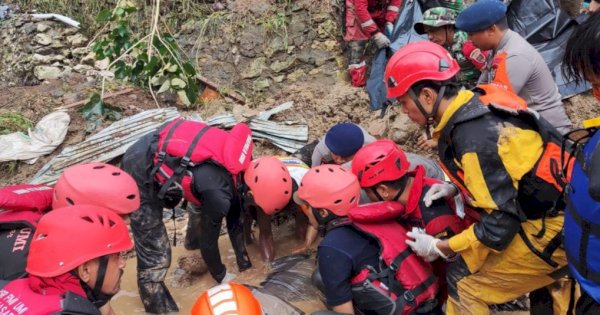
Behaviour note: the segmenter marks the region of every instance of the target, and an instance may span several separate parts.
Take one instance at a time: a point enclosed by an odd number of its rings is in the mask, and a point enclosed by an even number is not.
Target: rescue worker
[[[360,148],[377,140],[360,126],[352,123],[339,123],[330,128],[326,134],[319,142],[314,149],[312,156],[312,167],[324,164],[335,164],[342,165],[345,169],[350,169],[354,155]],[[417,154],[406,152],[406,155],[410,163],[412,168],[421,165],[425,168],[428,177],[440,179],[444,179],[444,174],[436,161]]]
[[[565,216],[565,237],[564,244],[571,272],[581,286],[581,296],[576,303],[576,314],[595,314],[600,313],[600,267],[598,254],[600,250],[600,186],[600,151],[597,146],[600,141],[600,132],[596,132],[600,126],[600,116],[583,122],[584,130],[575,130],[566,136],[580,149],[575,151],[573,174],[567,190],[567,210]],[[600,40],[600,12],[595,12],[586,21],[579,25],[568,40],[563,61],[563,72],[567,78],[572,79],[577,83],[587,80],[592,84],[595,97],[600,101],[600,48],[597,44]]]
[[[135,182],[127,173],[117,167],[108,164],[94,162],[74,165],[65,169],[55,184],[54,188],[46,186],[22,185],[0,188],[0,195],[11,199],[11,204],[2,207],[5,211],[0,213],[0,280],[13,280],[26,276],[26,261],[30,246],[38,221],[44,213],[52,209],[84,204],[106,207],[127,220],[129,214],[138,209],[140,204],[139,191]]]
[[[373,202],[384,201],[397,202],[400,207],[394,209],[398,221],[410,230],[414,227],[422,229],[428,234],[437,238],[446,239],[460,233],[475,219],[470,210],[467,217],[462,196],[458,195],[454,198],[435,200],[435,191],[430,192],[432,186],[442,181],[426,177],[423,166],[419,165],[411,171],[411,166],[404,152],[393,141],[385,139],[376,141],[365,146],[357,152],[353,160],[352,171],[358,178],[361,186]],[[446,263],[442,260],[436,260],[433,264],[435,274],[438,278],[440,291],[438,301],[444,302],[447,297],[445,277]]]
[[[457,186],[469,197],[470,205],[480,210],[480,221],[447,240],[442,240],[424,233],[410,232],[410,245],[415,252],[428,259],[439,256],[446,258],[456,257],[456,261],[449,266],[447,275],[449,296],[447,307],[447,314],[489,314],[489,305],[504,303],[553,282],[564,275],[566,260],[564,251],[560,248],[564,203],[561,198],[563,185],[553,174],[552,168],[560,169],[560,134],[535,112],[483,104],[472,91],[463,90],[450,80],[460,71],[457,62],[439,45],[428,42],[411,43],[397,51],[388,63],[385,74],[389,98],[396,98],[405,114],[420,126],[435,124],[434,137],[439,138],[438,152],[442,165],[454,184],[438,184],[431,187],[438,198],[454,196],[459,193]]]
[[[133,244],[130,238],[127,226],[121,217],[109,209],[90,205],[77,205],[55,209],[44,215],[40,220],[30,246],[31,251],[27,259],[27,271],[30,277],[14,280],[10,282],[0,281],[0,310],[7,314],[86,314],[95,315],[100,314],[98,307],[104,304],[120,290],[120,284],[125,262],[122,252],[132,249]]]
[[[218,243],[222,221],[226,218],[227,228],[240,272],[251,268],[251,263],[245,248],[241,218],[242,207],[240,194],[241,174],[250,163],[252,154],[251,130],[245,124],[238,124],[229,132],[198,122],[180,119],[175,119],[141,138],[128,149],[122,159],[122,166],[136,181],[140,191],[141,199],[141,208],[131,215],[131,227],[136,246],[138,289],[147,313],[165,313],[179,311],[176,304],[164,282],[166,274],[171,262],[171,251],[166,229],[163,220],[163,208],[174,208],[182,198],[190,202],[188,227],[184,246],[189,250],[199,249],[210,273],[216,282],[227,282],[234,276],[228,273],[221,259]]]
[[[244,182],[248,189],[244,196],[244,207],[251,217],[257,221],[259,230],[259,245],[261,254],[264,261],[271,262],[275,256],[271,223],[273,216],[282,212],[290,213],[296,218],[296,234],[304,240],[306,234],[310,233],[307,237],[311,239],[309,246],[317,235],[316,229],[307,230],[307,221],[305,216],[297,209],[297,205],[292,201],[292,195],[297,190],[302,178],[309,168],[300,159],[272,156],[266,156],[253,160],[244,174]],[[252,220],[245,220],[245,228],[250,229]]]
[[[298,190],[294,195],[294,200],[299,204],[303,205],[310,222],[326,227],[326,233],[318,248],[318,270],[323,284],[327,305],[335,312],[346,314],[354,314],[354,307],[366,314],[406,314],[414,312],[428,314],[436,307],[437,282],[430,265],[412,253],[405,243],[405,229],[396,221],[387,217],[393,205],[382,203],[357,207],[360,191],[360,187],[356,176],[340,166],[324,164],[310,169],[304,177]]]
[[[368,40],[372,39],[378,49],[389,47],[390,43],[390,37],[399,14],[400,7],[402,0],[345,0],[345,28],[344,41],[348,42],[349,50],[348,65],[348,72],[351,78],[351,84],[356,87],[360,87],[366,85],[367,66],[364,57],[365,48]]]
[[[452,56],[459,64],[460,70],[456,77],[458,83],[470,89],[476,85],[481,74],[480,70],[484,67],[488,53],[482,51],[467,40],[467,33],[456,30],[454,26],[457,14],[455,10],[443,7],[436,7],[427,10],[423,14],[422,20],[414,24],[414,29],[419,35],[427,34],[429,40],[446,48]]]
[[[467,33],[469,39],[475,46],[484,51],[490,50],[493,52],[489,56],[478,83],[492,83],[516,94],[525,100],[529,107],[537,112],[553,126],[563,134],[571,129],[571,123],[562,104],[561,95],[549,69],[540,53],[520,35],[509,29],[506,15],[507,7],[502,1],[494,0],[481,0],[468,7],[458,15],[455,24],[456,28]]]
[[[190,315],[217,315],[228,314],[251,315],[264,315],[261,306],[258,300],[246,286],[232,282],[231,281],[230,283],[218,285],[206,291],[197,299],[192,308]]]

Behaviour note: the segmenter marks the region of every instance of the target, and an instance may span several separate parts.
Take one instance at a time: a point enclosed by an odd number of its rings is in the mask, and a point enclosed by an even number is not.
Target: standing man
[[[494,0],[482,0],[474,3],[458,15],[456,22],[456,28],[467,33],[474,45],[482,50],[492,50],[478,83],[491,83],[517,94],[526,101],[529,107],[537,112],[546,120],[563,134],[571,130],[571,123],[564,109],[557,86],[548,67],[539,52],[521,36],[508,28],[506,16],[507,7],[502,1]]]
[[[242,206],[238,187],[241,180],[241,174],[249,165],[252,154],[251,130],[245,124],[237,124],[229,133],[199,122],[176,119],[143,137],[130,147],[123,157],[122,166],[136,181],[140,191],[141,208],[131,215],[131,227],[134,238],[138,267],[138,287],[146,312],[158,314],[179,311],[176,304],[164,282],[166,274],[171,262],[171,251],[166,229],[162,220],[164,208],[174,208],[182,198],[192,203],[186,238],[186,250],[199,249],[213,278],[218,282],[228,282],[231,278],[221,260],[218,242],[222,221],[226,218],[228,232],[240,272],[250,268],[251,264],[244,244],[242,223],[240,219]]]
[[[344,41],[348,42],[349,49],[348,68],[348,72],[351,78],[351,84],[356,87],[363,87],[366,83],[367,68],[364,58],[364,54],[367,41],[372,39],[378,48],[387,48],[390,44],[390,37],[393,30],[395,21],[397,20],[402,0],[345,0],[346,9],[345,12],[345,28]]]

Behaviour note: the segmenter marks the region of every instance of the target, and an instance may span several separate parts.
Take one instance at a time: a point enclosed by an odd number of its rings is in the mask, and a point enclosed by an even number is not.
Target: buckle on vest
[[[185,168],[189,165],[191,160],[188,156],[182,158],[179,164],[181,167]]]
[[[415,301],[415,297],[412,291],[408,290],[404,292],[403,295],[404,300],[411,304]]]
[[[158,158],[158,162],[163,162],[166,156],[166,152],[165,151],[161,151],[160,153],[159,151]]]

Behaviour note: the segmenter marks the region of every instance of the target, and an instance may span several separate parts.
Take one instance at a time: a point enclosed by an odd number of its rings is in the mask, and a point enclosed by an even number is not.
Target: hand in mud
[[[433,139],[427,139],[426,135],[424,134],[420,136],[418,140],[417,145],[421,150],[430,151],[428,150],[433,150],[437,148],[438,144],[437,140]]]

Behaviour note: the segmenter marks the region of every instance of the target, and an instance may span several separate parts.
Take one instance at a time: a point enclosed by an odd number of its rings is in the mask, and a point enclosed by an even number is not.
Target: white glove
[[[439,183],[431,186],[423,198],[423,203],[424,201],[425,206],[429,207],[433,201],[443,198],[449,197],[453,197],[458,194],[458,189],[453,184],[447,183]]]
[[[446,259],[447,258],[437,247],[437,243],[441,240],[427,234],[423,231],[414,227],[412,231],[407,232],[407,236],[414,240],[407,239],[406,242],[416,254],[424,258],[425,261],[430,262],[434,261],[440,256]]]
[[[380,31],[373,36],[373,38],[378,48],[385,48],[389,46],[390,45],[390,41],[389,38],[382,33]]]
[[[394,29],[394,24],[390,22],[386,22],[385,27],[385,34],[388,38],[391,37],[392,34]]]

